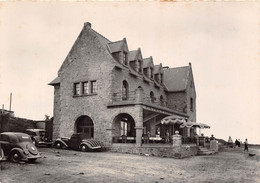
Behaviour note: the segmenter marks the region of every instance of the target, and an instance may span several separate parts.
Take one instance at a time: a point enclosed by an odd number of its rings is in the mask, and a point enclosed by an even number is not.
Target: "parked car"
[[[66,138],[66,137],[55,140],[54,145],[55,148],[65,148],[77,150],[84,151],[101,151],[105,149],[102,143],[96,140],[89,138],[88,134],[82,133],[76,133],[71,136],[71,138]]]
[[[37,158],[41,157],[38,150],[32,142],[30,136],[24,133],[8,132],[4,132],[0,134],[0,146],[2,149],[3,154],[6,159],[10,159],[13,162],[25,161],[29,161],[33,162],[37,160]]]
[[[36,146],[38,147],[42,145],[48,145],[46,146],[51,147],[53,143],[51,139],[51,138],[46,136],[46,130],[42,129],[26,129],[25,133],[31,136],[32,140],[32,141],[35,145]]]

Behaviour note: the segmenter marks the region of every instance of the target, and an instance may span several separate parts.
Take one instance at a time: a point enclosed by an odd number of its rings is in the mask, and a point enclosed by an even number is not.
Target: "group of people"
[[[239,139],[236,139],[235,142],[235,146],[237,147],[241,147],[242,143],[243,142]],[[244,151],[247,151],[248,153],[248,141],[249,140],[245,139],[244,144]],[[228,142],[228,146],[231,147],[232,144],[233,146],[233,142],[231,136],[229,136]]]

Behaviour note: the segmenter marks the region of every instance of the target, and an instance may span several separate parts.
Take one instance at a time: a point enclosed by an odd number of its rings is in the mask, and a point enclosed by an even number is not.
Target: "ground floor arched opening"
[[[122,136],[123,138],[127,138],[130,140],[132,139],[133,143],[135,141],[136,131],[135,126],[135,122],[132,116],[126,113],[120,113],[114,118],[113,123],[113,128],[114,130],[113,135],[113,139],[117,139],[114,141],[122,140]]]
[[[89,138],[93,138],[94,136],[94,125],[93,121],[89,116],[83,115],[81,116],[76,120],[75,125],[75,133],[83,133],[88,134]]]

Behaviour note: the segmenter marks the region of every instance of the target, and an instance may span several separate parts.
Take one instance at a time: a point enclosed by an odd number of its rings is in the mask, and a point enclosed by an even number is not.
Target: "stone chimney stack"
[[[88,28],[86,29],[91,29],[91,23],[87,22],[85,22],[84,25],[84,27]]]

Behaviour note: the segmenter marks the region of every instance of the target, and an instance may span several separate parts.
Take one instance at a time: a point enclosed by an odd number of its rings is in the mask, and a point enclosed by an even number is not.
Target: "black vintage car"
[[[84,151],[101,151],[105,149],[102,143],[96,140],[89,138],[88,134],[82,133],[76,133],[71,136],[71,138],[65,138],[67,137],[57,139],[54,143],[54,147],[57,148],[65,148],[77,150]]]
[[[25,133],[31,136],[32,140],[32,141],[35,145],[36,146],[38,147],[42,145],[47,145],[45,146],[51,147],[53,143],[51,139],[51,138],[46,136],[46,130],[42,129],[26,129]]]
[[[31,139],[30,136],[24,133],[8,132],[4,132],[0,134],[0,151],[3,153],[0,153],[1,156],[0,159],[4,158],[9,159],[13,162],[18,162],[22,160],[27,161],[27,160],[33,162],[39,158],[41,157],[37,149],[34,144],[33,144]]]

